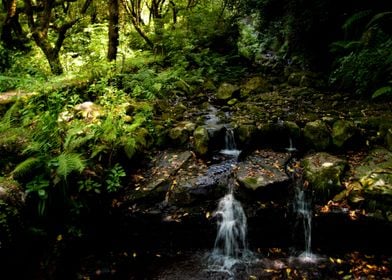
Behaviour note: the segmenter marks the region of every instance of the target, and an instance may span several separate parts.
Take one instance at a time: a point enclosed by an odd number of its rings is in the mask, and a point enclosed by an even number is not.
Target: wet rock
[[[356,132],[356,128],[354,123],[350,121],[341,120],[337,120],[333,125],[332,130],[332,141],[334,145],[338,148],[341,148],[350,141],[355,134]]]
[[[156,202],[164,200],[167,191],[171,184],[173,176],[177,173],[192,156],[191,151],[165,151],[156,158],[155,162],[153,162],[153,167],[147,170],[140,182],[135,183],[136,189],[131,192],[129,196],[129,200],[139,201],[140,200],[144,200]]]
[[[270,91],[272,88],[271,84],[265,78],[261,77],[254,77],[250,79],[245,83],[245,84],[241,86],[240,94],[241,98],[247,98],[249,95],[258,93],[262,93]]]
[[[220,100],[228,100],[234,97],[234,93],[238,91],[239,90],[238,86],[233,85],[228,83],[222,83],[218,89],[216,96],[217,99]]]
[[[341,179],[347,165],[346,161],[339,158],[323,152],[318,153],[307,156],[303,159],[301,163],[304,169],[304,177],[309,183],[312,189],[315,194],[315,200],[320,202],[324,202],[330,199],[339,192],[343,190]]]
[[[312,122],[308,122],[305,126],[303,131],[304,139],[307,145],[314,148],[318,150],[324,150],[328,148],[330,144],[331,140],[329,128],[327,126],[324,122],[320,120],[317,120]]]
[[[209,136],[208,131],[205,126],[201,126],[196,128],[193,134],[194,139],[195,143],[195,150],[198,154],[203,155],[204,155],[208,152],[209,142]]]
[[[229,178],[234,162],[229,160],[222,163],[212,165],[208,167],[205,165],[198,163],[189,164],[178,173],[174,181],[175,183],[170,188],[168,195],[168,202],[173,205],[180,206],[190,205],[199,202],[203,203],[209,200],[215,200],[224,195],[227,191],[227,186]],[[197,170],[197,172],[193,171]]]
[[[275,152],[268,150],[257,150],[247,157],[243,161],[238,164],[238,168],[236,172],[236,176],[237,180],[241,186],[249,190],[256,191],[260,191],[267,190],[278,185],[286,184],[289,182],[289,178],[285,172],[285,162],[289,159],[289,154]]]

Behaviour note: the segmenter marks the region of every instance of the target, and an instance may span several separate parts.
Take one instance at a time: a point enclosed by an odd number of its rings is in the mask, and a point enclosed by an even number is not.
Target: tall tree
[[[68,30],[77,23],[81,16],[85,14],[92,0],[85,0],[79,13],[76,17],[68,17],[72,3],[78,0],[65,0],[61,1],[49,0],[38,0],[33,2],[32,0],[24,0],[25,6],[25,11],[28,20],[28,24],[34,40],[37,45],[43,52],[48,61],[53,74],[58,75],[63,73],[63,68],[61,63],[59,54]],[[50,39],[49,32],[56,37],[54,44],[53,45]]]
[[[115,60],[117,55],[117,50],[119,43],[119,0],[109,0],[109,33],[108,31],[109,40],[108,53],[107,57],[109,61]]]

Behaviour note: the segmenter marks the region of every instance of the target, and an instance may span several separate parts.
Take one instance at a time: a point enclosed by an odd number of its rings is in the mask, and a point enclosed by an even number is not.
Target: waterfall
[[[299,259],[303,262],[315,262],[318,258],[311,252],[312,234],[312,210],[311,199],[307,197],[307,191],[303,188],[302,183],[302,179],[300,184],[296,184],[295,190],[294,207],[294,211],[296,212],[298,220],[302,221],[303,228],[304,242],[304,251],[299,255]]]
[[[235,140],[234,131],[232,128],[226,128],[225,133],[225,144],[224,149],[220,151],[220,153],[226,155],[230,156],[234,156],[236,157],[240,154],[240,150],[238,150],[236,144]]]
[[[213,213],[217,221],[217,233],[213,250],[209,257],[210,268],[214,270],[226,271],[231,275],[231,268],[237,263],[249,260],[252,254],[250,252],[247,247],[246,234],[247,236],[247,219],[241,203],[235,199],[234,194],[235,179],[231,176],[229,177],[227,185],[227,194],[219,200],[217,210]],[[240,152],[236,146],[233,129],[227,127],[225,137],[225,148],[219,152],[232,157],[237,157]]]
[[[213,251],[210,257],[210,260],[213,266],[228,270],[235,264],[240,261],[245,259],[249,254],[247,247],[246,237],[247,231],[247,220],[244,211],[240,202],[235,199],[233,192],[233,182],[229,182],[228,193],[219,201],[217,209],[214,214],[217,220],[217,233]]]

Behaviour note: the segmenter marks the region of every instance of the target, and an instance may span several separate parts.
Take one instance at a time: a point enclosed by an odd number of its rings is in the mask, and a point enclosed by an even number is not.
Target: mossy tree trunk
[[[51,72],[56,75],[59,75],[63,73],[63,68],[61,63],[59,54],[67,33],[69,29],[73,27],[86,12],[92,0],[86,0],[82,6],[79,16],[71,20],[65,21],[59,26],[53,22],[58,18],[53,15],[54,9],[59,6],[64,8],[57,11],[63,11],[66,15],[70,10],[71,2],[77,2],[76,0],[72,1],[67,0],[63,1],[47,0],[36,4],[31,0],[24,0],[25,8],[25,12],[27,16],[29,29],[30,29],[33,38],[38,47],[42,50],[50,66]],[[53,31],[57,36],[54,44],[52,44],[48,36],[49,30]]]

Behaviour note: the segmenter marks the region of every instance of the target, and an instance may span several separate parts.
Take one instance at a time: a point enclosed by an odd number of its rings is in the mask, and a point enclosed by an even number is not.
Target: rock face
[[[323,152],[313,154],[306,157],[302,160],[302,165],[304,169],[304,177],[309,183],[315,195],[315,200],[319,202],[323,202],[327,201],[343,189],[342,187],[341,178],[345,169],[347,164],[346,161],[339,158]]]
[[[331,142],[329,129],[328,128],[326,124],[322,121],[318,120],[313,122],[308,122],[305,126],[303,131],[304,139],[307,145],[313,147],[317,150],[324,150],[328,148]]]
[[[268,150],[257,150],[243,160],[245,161],[239,163],[236,175],[238,182],[245,188],[254,191],[263,191],[263,189],[267,189],[275,186],[288,183],[289,179],[284,169],[285,168],[284,163],[289,159],[289,154],[285,153],[279,153]]]

